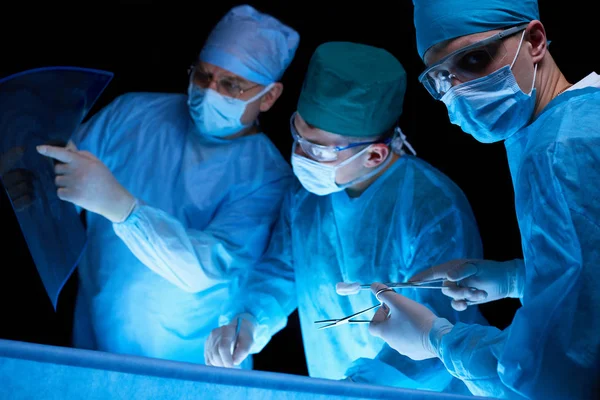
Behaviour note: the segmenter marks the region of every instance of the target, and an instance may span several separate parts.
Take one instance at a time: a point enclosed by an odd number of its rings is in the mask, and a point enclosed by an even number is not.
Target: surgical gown
[[[255,346],[250,350],[257,353],[276,332],[286,325],[288,315],[298,307],[309,375],[318,378],[342,379],[348,376],[357,381],[442,391],[453,379],[438,359],[419,363],[400,355],[387,346],[384,341],[369,334],[367,325],[348,325],[317,331],[316,320],[345,317],[378,303],[369,289],[345,298],[336,294],[335,285],[339,282],[403,282],[420,270],[457,258],[482,258],[482,247],[477,226],[466,198],[457,186],[441,173],[418,158],[406,155],[400,158],[357,198],[350,198],[344,191],[327,196],[316,196],[300,187],[287,196],[267,253],[242,286],[242,290],[232,303],[230,312],[221,318],[221,324],[227,323],[238,313],[247,312],[258,320]],[[452,321],[484,321],[475,308],[459,314],[451,308],[449,299],[438,290],[409,289],[404,294],[425,304]],[[375,312],[364,314],[360,319],[370,319]]]
[[[216,328],[223,305],[239,278],[266,249],[269,235],[293,176],[288,164],[266,136],[259,134],[231,140],[209,139],[198,134],[189,115],[185,95],[171,94],[124,94],[99,112],[74,135],[73,140],[80,149],[90,151],[106,164],[121,184],[144,203],[124,223],[114,224],[97,214],[87,213],[88,244],[79,266],[79,284],[73,338],[76,347],[204,364],[204,343],[212,329]]]
[[[590,87],[566,92],[554,99],[530,125],[505,142],[515,193],[516,208],[522,240],[526,277],[522,307],[518,310],[511,326],[503,331],[490,327],[457,324],[441,341],[440,356],[451,373],[465,382],[474,394],[502,398],[563,399],[598,398],[600,335],[600,90]]]

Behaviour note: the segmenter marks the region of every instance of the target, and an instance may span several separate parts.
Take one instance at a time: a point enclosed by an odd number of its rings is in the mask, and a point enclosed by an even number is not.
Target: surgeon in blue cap
[[[367,324],[335,327],[320,330],[315,321],[351,315],[378,303],[368,291],[359,291],[358,284],[379,280],[399,282],[432,265],[459,257],[480,257],[482,250],[477,225],[465,196],[452,181],[428,164],[407,152],[412,149],[397,125],[402,109],[406,87],[406,73],[399,61],[384,49],[350,42],[328,42],[319,46],[311,58],[296,111],[290,119],[290,130],[293,137],[292,165],[299,182],[286,198],[267,253],[248,277],[237,296],[233,297],[221,320],[222,326],[212,333],[206,347],[207,364],[229,367],[240,363],[248,354],[260,351],[277,331],[285,326],[289,314],[298,307],[309,374],[314,377],[452,392],[468,390],[464,384],[450,375],[439,360],[418,363],[391,350],[382,340],[369,336]],[[474,308],[463,314],[454,311],[439,289],[406,289],[405,295],[424,303],[451,321],[486,322]]]
[[[600,365],[600,229],[600,77],[594,72],[576,84],[569,83],[551,56],[543,24],[539,20],[537,0],[414,0],[414,14],[418,50],[427,67],[420,79],[432,96],[446,104],[451,121],[483,144],[504,141],[514,186],[516,209],[522,240],[524,259],[501,262],[478,260],[453,260],[417,275],[414,279],[446,278],[450,281],[444,293],[451,297],[454,309],[463,310],[472,304],[508,297],[520,298],[522,304],[510,326],[503,331],[490,327],[460,323],[453,324],[403,296],[386,291],[382,296],[391,309],[391,317],[380,313],[372,321],[372,333],[383,338],[401,353],[410,355],[417,348],[441,359],[452,374],[465,382],[474,394],[503,398],[566,399],[598,398]],[[377,291],[385,286],[375,285],[372,290]]]
[[[291,168],[258,126],[257,117],[270,109],[282,93],[282,84],[278,82],[294,56],[299,40],[297,32],[272,17],[244,4],[230,10],[214,28],[191,71],[188,94],[130,93],[119,97],[93,117],[76,132],[67,148],[40,146],[39,153],[60,161],[55,168],[59,197],[87,210],[88,245],[79,265],[79,290],[75,311],[74,343],[76,347],[204,364],[204,344],[211,330],[217,327],[223,304],[237,283],[264,252],[284,195],[293,179]]]

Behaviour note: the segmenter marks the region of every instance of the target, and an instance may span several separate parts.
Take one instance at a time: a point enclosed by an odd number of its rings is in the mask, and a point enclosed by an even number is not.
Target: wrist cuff
[[[453,329],[454,325],[444,318],[436,318],[433,324],[429,334],[429,342],[432,351],[435,355],[439,357],[439,350],[441,343],[442,337]]]

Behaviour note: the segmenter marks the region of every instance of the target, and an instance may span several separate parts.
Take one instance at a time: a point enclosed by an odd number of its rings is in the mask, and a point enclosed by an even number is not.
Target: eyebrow
[[[235,76],[226,75],[222,78],[230,79],[228,80],[234,81],[241,84],[249,84],[249,82],[242,78]]]
[[[303,139],[311,143],[322,146],[329,147],[336,147],[335,145],[333,146],[325,144],[322,143],[322,142],[306,138],[301,134],[296,126],[296,124],[295,119],[292,125],[292,126],[292,127],[298,136]],[[304,120],[304,124],[310,129],[318,129],[311,124]]]
[[[242,78],[237,76],[227,75],[221,77],[222,80],[224,78],[230,80],[243,85],[246,84],[250,84],[249,82]],[[209,74],[214,75],[212,72],[208,71],[204,68],[199,66],[198,69],[202,72],[206,74]]]
[[[332,148],[340,147],[344,147],[335,144],[333,145],[323,143],[321,140],[314,140],[305,138],[301,136],[301,137],[309,142],[320,146],[327,147],[334,147]]]
[[[301,135],[299,131],[294,126],[294,128],[299,136],[305,140],[306,140],[314,144],[326,147],[344,147],[347,145],[333,144],[327,144],[318,139],[317,140],[309,139]],[[305,121],[306,125],[311,129],[320,129],[318,128],[313,127],[315,126],[309,124]]]
[[[464,49],[464,48],[493,37],[506,30],[498,30],[494,33],[483,37],[476,38],[471,35],[468,37],[461,37],[453,39],[449,39],[434,45],[427,51],[431,51],[433,56],[443,52],[443,50],[448,44],[453,43],[454,49],[439,59],[445,59],[449,55]]]

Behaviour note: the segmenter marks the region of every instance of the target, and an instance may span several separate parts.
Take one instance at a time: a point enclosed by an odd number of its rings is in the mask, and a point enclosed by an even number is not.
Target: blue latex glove
[[[136,200],[116,179],[107,167],[91,153],[86,151],[80,151],[70,142],[67,147],[61,147],[45,145],[37,146],[37,150],[40,154],[59,161],[54,168],[56,175],[57,195],[62,200],[70,202],[85,209],[103,216],[114,223],[123,222],[132,212],[136,204]]]
[[[379,337],[386,341],[388,345],[400,353],[414,360],[423,360],[437,357],[437,349],[442,336],[450,331],[453,325],[443,318],[439,318],[427,307],[391,290],[379,293],[378,299],[384,303],[378,310],[369,325],[369,332],[374,336]],[[375,295],[381,290],[388,288],[382,283],[373,283],[370,288]]]
[[[463,311],[470,305],[485,303],[505,298],[521,298],[524,285],[524,264],[522,260],[514,260],[503,262],[484,260],[454,260],[449,262],[433,267],[413,276],[409,281],[437,279],[443,278],[449,280],[445,284],[446,288],[442,289],[442,293],[452,298],[452,307],[458,311]]]

